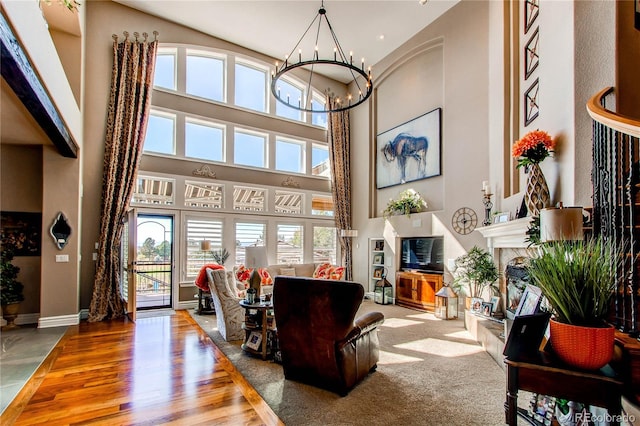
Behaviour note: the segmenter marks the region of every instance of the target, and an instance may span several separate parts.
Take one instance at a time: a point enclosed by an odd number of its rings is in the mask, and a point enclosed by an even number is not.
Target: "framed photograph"
[[[532,26],[538,16],[539,10],[539,0],[525,0],[524,21],[524,33],[526,34]]]
[[[492,298],[491,296],[490,302],[492,305],[492,313],[496,313],[497,312],[499,307],[500,297],[498,296],[493,296]]]
[[[376,254],[373,258],[373,263],[376,264],[383,264],[383,255],[381,254]]]
[[[555,397],[536,393],[534,393],[531,398],[529,407],[527,411],[527,416],[546,426],[552,425],[552,421],[555,411],[556,401]]]
[[[383,268],[375,268],[373,272],[374,279],[375,278],[381,278],[382,276]]]
[[[249,336],[245,344],[251,349],[255,350],[259,350],[262,339],[262,335],[261,332],[256,331],[252,331]]]
[[[41,256],[41,243],[42,213],[24,212],[2,211],[0,214],[0,244],[4,247],[13,247],[15,256]]]
[[[379,240],[375,242],[375,250],[378,251],[383,251],[384,249],[384,242],[383,240]]]
[[[509,221],[510,219],[510,213],[508,212],[504,213],[501,213],[497,214],[494,218],[494,223],[504,223]]]
[[[481,313],[486,316],[492,316],[493,312],[493,304],[490,302],[482,302],[481,305]]]
[[[376,140],[376,181],[377,189],[403,184],[409,182],[441,175],[441,107],[420,116],[377,135]]]
[[[512,324],[508,333],[506,342],[504,347],[503,354],[511,360],[516,361],[520,360],[538,362],[540,358],[540,348],[546,331],[548,327],[549,321],[551,314],[546,312],[536,314],[516,316],[513,320]]]
[[[534,32],[525,46],[525,80],[527,80],[533,72],[539,65],[539,27],[537,27]]]
[[[536,78],[532,85],[528,88],[524,95],[524,102],[525,126],[527,126],[533,122],[537,117],[539,113],[538,97],[539,89],[539,80]]]
[[[519,303],[518,307],[515,313],[515,317],[522,315],[532,315],[538,313],[539,311],[542,296],[540,288],[529,284],[527,284]]]
[[[476,313],[482,313],[482,303],[485,301],[481,298],[473,298],[471,299],[470,308],[471,312]]]

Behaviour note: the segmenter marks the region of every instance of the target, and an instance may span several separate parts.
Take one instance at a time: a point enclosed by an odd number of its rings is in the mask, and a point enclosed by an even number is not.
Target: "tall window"
[[[280,98],[293,105],[300,105],[304,98],[302,89],[287,81],[281,78],[279,81],[279,85],[277,88],[280,94]],[[282,117],[300,121],[302,120],[302,112],[286,105],[279,101],[276,101],[276,115]]]
[[[283,224],[277,224],[277,231],[278,240],[277,245],[277,264],[298,264],[304,262],[303,241],[303,225]]]
[[[190,157],[221,162],[225,160],[223,151],[224,143],[224,127],[198,121],[187,119],[185,125],[185,156]]]
[[[153,86],[172,90],[176,90],[176,74],[175,70],[176,58],[176,54],[175,49],[160,49],[157,54],[154,75]]]
[[[174,114],[163,113],[156,111],[151,111],[148,122],[143,149],[146,152],[151,152],[171,155],[175,155],[175,124],[176,118]]]
[[[313,263],[323,263],[327,262],[332,264],[336,264],[336,227],[317,226],[313,226]]]
[[[328,149],[326,145],[313,144],[312,149],[312,175],[319,176],[323,176],[330,177],[330,162],[328,153]]]
[[[266,95],[267,81],[267,71],[248,64],[236,63],[235,68],[235,104],[238,106],[262,112],[266,112],[267,99]]]
[[[266,225],[265,223],[251,222],[238,222],[236,225],[236,258],[235,260],[237,265],[246,263],[246,247],[255,246],[265,246]]]
[[[225,61],[220,58],[210,56],[203,52],[188,51],[186,62],[186,93],[208,99],[221,102],[225,102],[224,89],[224,75]]]
[[[267,167],[266,155],[267,149],[267,139],[266,135],[235,130],[234,139],[234,163],[236,164],[263,168]]]
[[[222,248],[222,242],[223,224],[222,220],[216,219],[194,218],[188,217],[186,220],[186,278],[195,277],[203,265],[212,261],[211,252],[205,252],[201,250],[201,243],[204,239],[209,241],[211,250],[216,250]]]
[[[312,124],[323,127],[323,128],[327,128],[327,114],[323,112],[313,112],[311,120]],[[325,101],[323,97],[316,93],[314,93],[312,97],[311,105],[311,109],[315,111],[323,111],[325,108]]]
[[[306,156],[305,151],[305,143],[277,138],[276,141],[276,170],[299,173],[305,173],[305,160]]]

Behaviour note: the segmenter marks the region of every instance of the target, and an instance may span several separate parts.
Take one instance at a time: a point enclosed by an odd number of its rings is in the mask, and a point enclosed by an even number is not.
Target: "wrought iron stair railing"
[[[612,320],[619,330],[626,332],[635,338],[640,335],[638,324],[640,304],[640,121],[606,109],[606,101],[613,93],[613,88],[609,87],[604,89],[592,97],[587,104],[587,110],[593,121],[593,164],[592,171],[593,195],[593,231],[595,235],[600,235],[616,244],[624,246],[625,256],[613,307]]]

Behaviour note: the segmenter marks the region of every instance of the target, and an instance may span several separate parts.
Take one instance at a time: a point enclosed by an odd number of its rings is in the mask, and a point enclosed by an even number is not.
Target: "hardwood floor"
[[[1,425],[117,424],[156,425],[160,424],[275,425],[283,424],[259,395],[185,311],[178,311],[176,315],[139,319],[135,324],[125,320],[81,324],[70,328],[48,359],[10,406],[4,412],[0,421]]]

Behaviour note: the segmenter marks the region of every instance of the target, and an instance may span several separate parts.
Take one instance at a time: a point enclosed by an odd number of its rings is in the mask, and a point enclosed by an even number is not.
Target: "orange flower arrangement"
[[[555,142],[547,132],[538,130],[535,130],[528,133],[519,140],[515,142],[512,148],[512,156],[518,159],[518,168],[523,166],[527,168],[532,164],[536,164],[541,162],[546,158],[552,154],[555,147]]]

